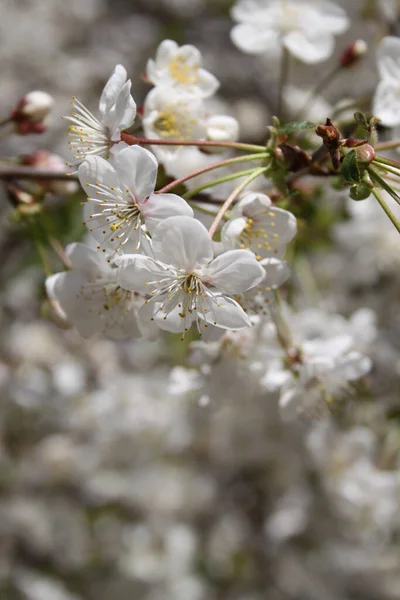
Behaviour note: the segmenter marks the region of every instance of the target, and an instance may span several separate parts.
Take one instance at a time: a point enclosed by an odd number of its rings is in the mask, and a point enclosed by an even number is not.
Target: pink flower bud
[[[339,60],[343,68],[348,68],[354,64],[367,53],[368,49],[367,43],[363,39],[358,39],[348,45],[340,57]]]
[[[46,150],[39,150],[32,154],[24,156],[22,160],[22,164],[44,170],[62,174],[66,171],[64,159],[60,156]],[[55,179],[53,180],[39,180],[42,187],[46,192],[58,195],[62,195],[75,193],[80,188],[76,180],[59,180]]]
[[[42,91],[31,91],[20,99],[12,111],[11,118],[15,125],[16,131],[19,135],[24,135],[32,133],[43,133],[47,128],[45,121],[53,107],[54,101],[53,97],[47,93]]]

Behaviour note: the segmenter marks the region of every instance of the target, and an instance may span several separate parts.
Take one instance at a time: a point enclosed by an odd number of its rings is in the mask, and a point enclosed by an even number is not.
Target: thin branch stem
[[[400,205],[400,198],[397,194],[374,169],[370,167],[368,168],[368,172],[373,182],[381,187]]]
[[[217,185],[232,180],[249,175],[254,172],[254,168],[252,168],[228,175],[204,184],[187,192],[183,194],[183,198],[187,200],[203,190]]]
[[[400,223],[390,209],[386,204],[381,196],[375,187],[371,190],[377,200],[388,217],[396,228],[399,233],[400,233]]]
[[[375,150],[379,151],[381,150],[385,150],[399,148],[400,146],[400,140],[394,141],[382,142],[375,145]]]
[[[301,109],[297,114],[294,120],[299,120],[307,109],[309,110],[315,102],[318,94],[332,82],[342,69],[342,65],[339,62],[339,65],[335,65],[335,67],[322,76],[322,77],[310,91],[307,95],[306,100],[303,105]]]
[[[78,177],[75,175],[71,175],[67,173],[57,172],[49,170],[43,170],[27,166],[6,166],[0,165],[0,179],[36,179],[43,180],[73,180],[77,181]]]
[[[252,174],[247,177],[244,181],[235,188],[224,203],[220,209],[209,230],[209,234],[212,239],[223,217],[232,204],[239,195],[247,186],[252,181],[260,175],[268,170],[268,167],[260,167],[262,168],[255,169]]]
[[[142,144],[147,145],[185,146],[212,147],[219,147],[227,149],[233,149],[256,152],[264,152],[266,147],[262,146],[235,142],[220,142],[205,140],[182,140],[178,139],[174,140],[152,139],[148,138],[141,138],[122,132],[121,135],[121,140],[130,145]]]
[[[379,156],[375,156],[374,161],[374,162],[378,162],[382,164],[387,165],[400,169],[400,162],[392,159],[387,159],[389,158]]]
[[[197,176],[212,170],[229,165],[247,161],[262,160],[268,156],[264,153],[262,154],[252,154],[245,156],[235,157],[228,159],[223,160],[188,174],[180,178],[173,181],[162,188],[156,191],[156,193],[165,193],[177,186]]]
[[[281,60],[280,65],[279,86],[277,102],[276,115],[278,119],[282,119],[282,113],[285,87],[288,79],[289,74],[290,60],[290,55],[287,49],[281,44]]]

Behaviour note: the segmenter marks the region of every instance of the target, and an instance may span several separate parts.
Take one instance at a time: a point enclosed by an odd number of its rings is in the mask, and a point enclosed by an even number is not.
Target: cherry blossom
[[[113,264],[109,264],[100,253],[81,243],[72,243],[66,249],[66,256],[71,264],[71,270],[55,274],[47,278],[46,283],[47,293],[50,299],[56,301],[70,322],[74,324],[79,333],[85,338],[89,338],[96,334],[103,334],[115,338],[154,336],[155,329],[150,324],[143,321],[138,315],[138,308],[144,303],[144,298],[134,292],[123,289],[117,281],[117,267]]]
[[[199,97],[208,97],[214,94],[219,87],[219,83],[216,77],[201,67],[202,59],[200,51],[194,45],[184,45],[179,47],[177,43],[171,40],[167,39],[160,44],[157,50],[155,60],[150,59],[147,64],[146,74],[149,81],[158,87],[169,87],[174,88],[184,93]]]
[[[283,257],[286,246],[295,236],[297,229],[296,220],[293,214],[283,209],[273,207],[270,198],[264,194],[252,192],[245,195],[232,210],[231,217],[223,227],[221,234],[222,242],[225,249],[245,248],[254,252],[259,259],[266,257]]]
[[[373,102],[373,114],[381,119],[382,124],[391,127],[400,125],[400,38],[389,36],[384,38],[378,47],[377,52],[377,66],[380,77],[380,81],[376,90]]]
[[[138,145],[124,148],[114,156],[112,163],[98,156],[88,157],[79,168],[79,177],[82,185],[88,194],[84,212],[86,225],[99,244],[98,248],[119,250],[130,240],[137,251],[143,244],[148,248],[148,232],[152,233],[160,222],[168,217],[176,215],[193,215],[192,209],[182,198],[174,194],[154,194],[158,164],[153,154]]]
[[[71,116],[63,117],[71,123],[69,127],[70,146],[74,159],[71,164],[72,167],[79,165],[83,159],[89,155],[98,155],[108,159],[111,150],[121,139],[121,131],[131,126],[136,116],[136,105],[130,93],[131,81],[127,79],[126,69],[121,65],[117,65],[113,73],[104,88],[100,98],[99,105],[100,118],[95,117],[78,99],[74,98],[72,104],[74,111]]]
[[[247,53],[262,54],[270,52],[274,53],[276,48],[282,44],[290,53],[303,62],[312,64],[327,60],[332,55],[334,48],[334,36],[341,34],[349,27],[350,22],[344,10],[332,2],[326,1],[315,2],[311,0],[238,0],[231,11],[232,18],[238,23],[233,29],[231,33],[232,40],[238,48]]]
[[[118,280],[122,288],[143,293],[150,293],[151,297],[140,311],[141,316],[154,319],[159,326],[172,332],[185,334],[193,322],[197,322],[197,327],[212,325],[224,329],[241,329],[250,325],[250,320],[238,303],[232,299],[232,294],[244,292],[260,282],[264,275],[264,271],[250,252],[245,250],[233,250],[225,253],[214,259],[213,245],[206,229],[200,222],[185,216],[168,218],[156,228],[152,239],[154,258],[140,255],[125,255],[118,260]]]

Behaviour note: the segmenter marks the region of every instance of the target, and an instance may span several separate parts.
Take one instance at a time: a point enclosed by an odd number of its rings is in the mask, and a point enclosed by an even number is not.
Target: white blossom
[[[85,206],[85,223],[92,234],[99,243],[98,248],[119,250],[130,240],[138,251],[144,243],[144,251],[148,246],[148,232],[152,233],[160,222],[171,216],[178,215],[193,216],[193,212],[189,205],[180,197],[174,194],[154,194],[157,175],[158,163],[153,154],[139,146],[129,146],[115,154],[111,163],[98,156],[89,157],[79,166],[79,177],[82,185],[89,194]]]
[[[72,243],[66,249],[66,256],[71,264],[71,270],[49,276],[46,281],[46,290],[50,299],[58,302],[69,321],[75,325],[79,333],[85,338],[89,338],[96,334],[103,334],[115,338],[154,336],[154,329],[150,324],[143,321],[138,315],[138,308],[144,303],[144,298],[131,291],[123,289],[117,281],[117,269],[114,264],[109,264],[101,254],[81,243]]]
[[[328,59],[332,55],[334,48],[334,36],[341,34],[347,29],[350,23],[346,13],[343,9],[332,2],[322,0],[318,2],[311,0],[238,0],[234,6],[231,13],[233,19],[238,23],[231,32],[232,39],[239,49],[247,53],[261,54],[272,52],[282,44],[287,50],[297,58],[306,63],[317,63]]]
[[[119,259],[118,280],[123,288],[151,294],[151,298],[140,311],[142,316],[154,319],[159,326],[173,332],[187,332],[193,322],[196,322],[199,330],[201,325],[211,325],[225,329],[241,329],[251,324],[248,317],[238,303],[231,298],[233,294],[243,292],[260,282],[265,273],[252,254],[245,250],[235,250],[227,252],[214,259],[212,242],[205,227],[199,221],[183,216],[168,218],[157,227],[152,238],[154,257],[135,255],[125,255]]]
[[[202,59],[200,51],[192,45],[184,45],[179,47],[177,43],[171,40],[167,39],[160,44],[157,50],[155,60],[150,59],[147,64],[146,74],[149,81],[158,87],[169,87],[174,88],[183,93],[199,97],[208,97],[215,93],[219,86],[218,80],[210,73],[201,67]]]
[[[148,94],[144,104],[143,125],[146,136],[151,139],[170,140],[206,140],[207,130],[205,107],[201,98],[184,95],[178,91],[170,88],[157,87]],[[181,147],[177,146],[154,146],[154,152],[161,158],[176,154]]]
[[[126,69],[121,65],[117,65],[113,73],[103,89],[99,103],[100,118],[95,117],[80,101],[74,98],[72,104],[74,111],[71,116],[63,117],[71,123],[68,129],[71,140],[69,144],[74,158],[70,166],[79,165],[82,160],[89,155],[98,155],[107,159],[114,145],[121,141],[121,132],[131,126],[136,116],[136,104],[130,93],[131,87],[131,81],[127,79]]]
[[[269,197],[260,193],[252,192],[245,195],[233,208],[230,219],[223,226],[221,234],[222,242],[225,249],[241,248],[253,251],[259,259],[266,257],[282,257],[285,251],[286,246],[295,236],[297,229],[296,219],[291,212],[273,206]]]
[[[383,125],[391,127],[400,125],[400,38],[389,36],[384,38],[378,47],[377,52],[377,64],[380,80],[376,90],[373,102],[373,111],[374,115],[380,118]]]
[[[238,140],[239,136],[239,123],[235,118],[228,115],[218,115],[212,115],[208,118],[206,123],[207,131],[207,139],[211,141],[222,142],[234,142]]]

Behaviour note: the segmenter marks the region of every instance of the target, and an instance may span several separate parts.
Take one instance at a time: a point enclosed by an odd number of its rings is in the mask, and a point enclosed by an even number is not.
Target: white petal
[[[332,54],[334,50],[334,39],[332,34],[319,32],[308,33],[295,30],[285,35],[283,39],[284,46],[296,57],[300,60],[308,64],[312,64],[322,62],[328,59]]]
[[[157,282],[167,277],[171,276],[159,263],[150,257],[139,255],[124,255],[114,260],[117,267],[117,281],[119,286],[124,289],[138,292],[144,294],[149,294],[155,289],[157,289]]]
[[[378,85],[373,102],[373,114],[381,119],[383,125],[390,127],[396,126],[400,124],[400,82],[395,82],[390,79],[384,79]]]
[[[311,30],[312,25],[314,29],[322,31],[325,30],[333,34],[338,35],[344,33],[349,27],[351,22],[347,14],[343,8],[332,2],[327,1],[315,3],[315,6],[311,7],[310,16],[308,26]]]
[[[219,88],[220,84],[217,78],[211,73],[204,69],[198,69],[196,90],[197,89],[203,97],[211,97]]]
[[[274,30],[260,28],[250,23],[243,23],[234,27],[231,32],[231,38],[234,44],[241,50],[246,53],[253,54],[264,54],[276,48],[279,44],[279,36]]]
[[[104,114],[110,110],[115,103],[118,94],[126,81],[127,74],[125,68],[121,65],[117,65],[113,73],[106,84],[104,88],[100,99],[99,106],[101,113]]]
[[[253,218],[257,217],[264,214],[266,209],[271,208],[271,199],[265,194],[254,192],[250,192],[245,195],[233,208],[231,217],[232,219],[243,216]]]
[[[212,115],[207,121],[207,139],[215,141],[225,141],[232,142],[237,140],[239,136],[239,124],[236,119],[227,115]]]
[[[392,36],[387,36],[382,40],[377,49],[377,65],[380,77],[384,79],[392,79],[399,82],[400,76],[400,38]]]
[[[158,165],[156,158],[150,151],[136,145],[125,148],[115,156],[114,162],[116,171],[123,186],[129,190],[137,203],[143,202],[154,190],[156,182]]]
[[[247,315],[237,302],[230,298],[223,296],[219,296],[216,300],[216,304],[213,304],[213,310],[203,314],[198,314],[198,317],[204,319],[207,323],[223,329],[240,330],[251,326],[251,321]]]
[[[246,227],[247,219],[243,217],[228,220],[223,227],[221,231],[221,238],[223,246],[226,250],[230,250],[238,248],[239,244],[239,237],[242,233],[245,227]]]
[[[284,284],[286,280],[290,277],[290,268],[286,262],[275,258],[267,258],[260,261],[261,266],[266,270],[265,279],[263,280],[263,284],[273,289],[276,289]]]
[[[90,280],[101,274],[102,271],[108,270],[108,266],[101,254],[84,244],[80,243],[72,243],[67,246],[65,250],[66,256],[69,260],[73,269],[79,269],[85,272]]]
[[[103,121],[108,125],[110,132],[110,140],[117,142],[121,139],[121,130],[128,128],[133,124],[136,114],[136,104],[130,93],[131,84],[130,80],[125,83],[117,97],[114,109],[109,113],[109,117]]]
[[[110,163],[101,157],[97,156],[86,157],[79,167],[78,172],[79,179],[81,184],[88,196],[95,198],[99,198],[94,189],[87,184],[95,185],[98,183],[102,184],[109,188],[119,188],[119,181],[115,169]]]
[[[231,250],[219,256],[203,271],[207,278],[210,278],[210,283],[223,292],[229,294],[239,294],[245,291],[261,282],[265,276],[265,272],[256,259],[252,252],[245,250]]]
[[[190,271],[211,261],[213,257],[213,250],[212,243],[206,228],[198,221],[190,217],[184,216],[176,216],[167,219],[158,225],[153,236],[153,247],[155,255],[159,260],[185,270]]]
[[[141,212],[145,219],[147,229],[152,234],[156,228],[161,222],[170,217],[182,215],[184,216],[193,217],[193,210],[185,200],[176,194],[151,194],[149,197],[141,207]]]

